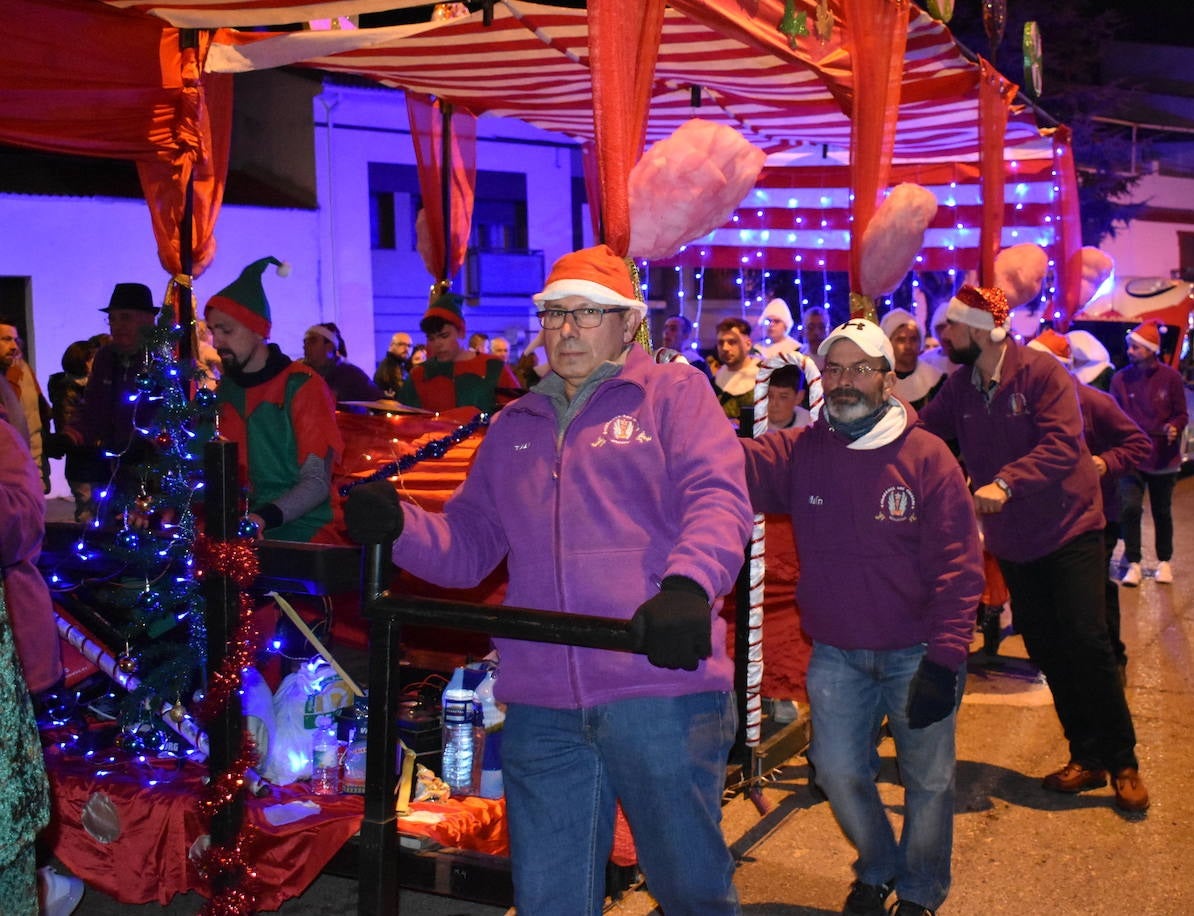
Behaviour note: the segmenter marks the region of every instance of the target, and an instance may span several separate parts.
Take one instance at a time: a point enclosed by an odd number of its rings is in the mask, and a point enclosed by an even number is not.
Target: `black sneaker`
[[[865,884],[857,879],[852,885],[842,912],[843,916],[886,916],[885,902],[893,891],[893,883],[885,883],[878,885]]]
[[[888,916],[935,916],[935,911],[921,905],[908,901],[900,900],[893,904],[889,912]]]

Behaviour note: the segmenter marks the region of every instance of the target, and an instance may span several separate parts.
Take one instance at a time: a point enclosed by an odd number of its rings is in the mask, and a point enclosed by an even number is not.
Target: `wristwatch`
[[[1012,494],[1010,486],[1002,477],[996,477],[992,482],[1001,489],[1009,500],[1012,498]]]

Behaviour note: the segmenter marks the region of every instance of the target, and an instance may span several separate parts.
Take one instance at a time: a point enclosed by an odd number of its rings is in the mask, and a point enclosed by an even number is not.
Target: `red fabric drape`
[[[180,232],[185,210],[187,184],[193,177],[190,275],[200,276],[215,256],[214,228],[223,197],[228,164],[232,115],[232,80],[230,75],[205,74],[201,77],[201,57],[210,43],[210,34],[199,35],[201,47],[179,50],[177,32],[162,36],[163,64],[174,67],[178,84],[173,144],[151,159],[140,159],[137,164],[142,191],[147,201],[162,267],[174,276],[184,271]]]
[[[209,263],[214,249],[212,230],[222,197],[231,111],[230,77],[199,79],[201,54],[207,43],[184,56],[179,49],[179,32],[153,17],[120,11],[86,0],[7,0],[5,14],[5,50],[0,62],[0,141],[60,153],[136,160],[139,166],[163,266],[173,274],[179,271],[178,231],[186,178],[196,168],[194,243],[196,275]],[[78,36],[75,42],[62,42],[62,35]]]
[[[1075,311],[1083,304],[1079,302],[1082,274],[1081,256],[1082,236],[1078,191],[1070,128],[1062,126],[1055,130],[1052,137],[1053,143],[1055,176],[1058,189],[1058,207],[1061,217],[1056,222],[1058,234],[1059,268],[1056,272],[1056,301],[1062,313],[1062,327],[1067,326]]]
[[[643,151],[646,131],[646,121],[661,33],[665,5],[663,0],[590,0],[588,5],[589,45],[595,130],[597,141],[601,200],[590,205],[600,204],[603,241],[622,257],[629,253],[630,219],[628,196],[628,175]]]
[[[994,282],[994,262],[1001,245],[1004,216],[1004,194],[1005,178],[1004,141],[1010,104],[1019,87],[1007,80],[985,59],[980,58],[980,124],[981,138],[980,161],[980,180],[983,212],[980,234],[980,285],[987,286]]]
[[[844,0],[843,7],[846,18],[846,41],[854,74],[853,105],[851,124],[851,186],[853,190],[853,218],[850,259],[851,290],[857,291],[863,235],[880,202],[881,196],[887,185],[899,110],[900,94],[908,26],[908,5],[900,0]]]
[[[428,233],[426,250],[420,248],[426,267],[436,281],[447,280],[456,275],[464,262],[471,225],[474,201],[476,166],[476,116],[464,109],[456,108],[449,113],[450,131],[451,175],[445,179],[443,172],[443,113],[439,102],[420,94],[408,92],[406,98]],[[445,251],[443,191],[445,180],[449,181],[450,251]]]
[[[602,231],[601,224],[601,200],[599,171],[600,167],[595,143],[587,142],[581,146],[583,175],[586,198],[589,203],[589,213],[592,232],[595,239],[601,238]]]

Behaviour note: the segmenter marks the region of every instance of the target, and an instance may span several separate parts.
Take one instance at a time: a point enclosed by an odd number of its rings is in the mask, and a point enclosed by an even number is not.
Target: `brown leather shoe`
[[[1046,776],[1042,782],[1042,787],[1050,791],[1073,794],[1105,786],[1108,780],[1107,771],[1100,769],[1088,769],[1075,761],[1071,761],[1057,771]]]
[[[1115,774],[1114,783],[1116,806],[1121,810],[1129,812],[1141,812],[1146,810],[1150,803],[1148,792],[1136,768],[1130,767],[1120,770]]]

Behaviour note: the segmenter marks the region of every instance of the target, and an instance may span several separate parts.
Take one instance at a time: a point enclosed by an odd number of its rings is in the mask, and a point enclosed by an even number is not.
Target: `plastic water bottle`
[[[341,731],[343,735],[345,723],[349,723],[349,735],[343,761],[341,785],[341,791],[346,794],[364,794],[365,788],[367,745],[367,700],[358,697],[351,709],[346,711],[341,720]]]
[[[312,765],[311,792],[320,795],[334,795],[340,792],[340,746],[335,725],[321,725],[314,730],[312,742]]]
[[[455,795],[476,795],[480,787],[482,758],[485,735],[480,709],[473,691],[466,688],[448,686],[443,695],[442,753],[442,778]]]

